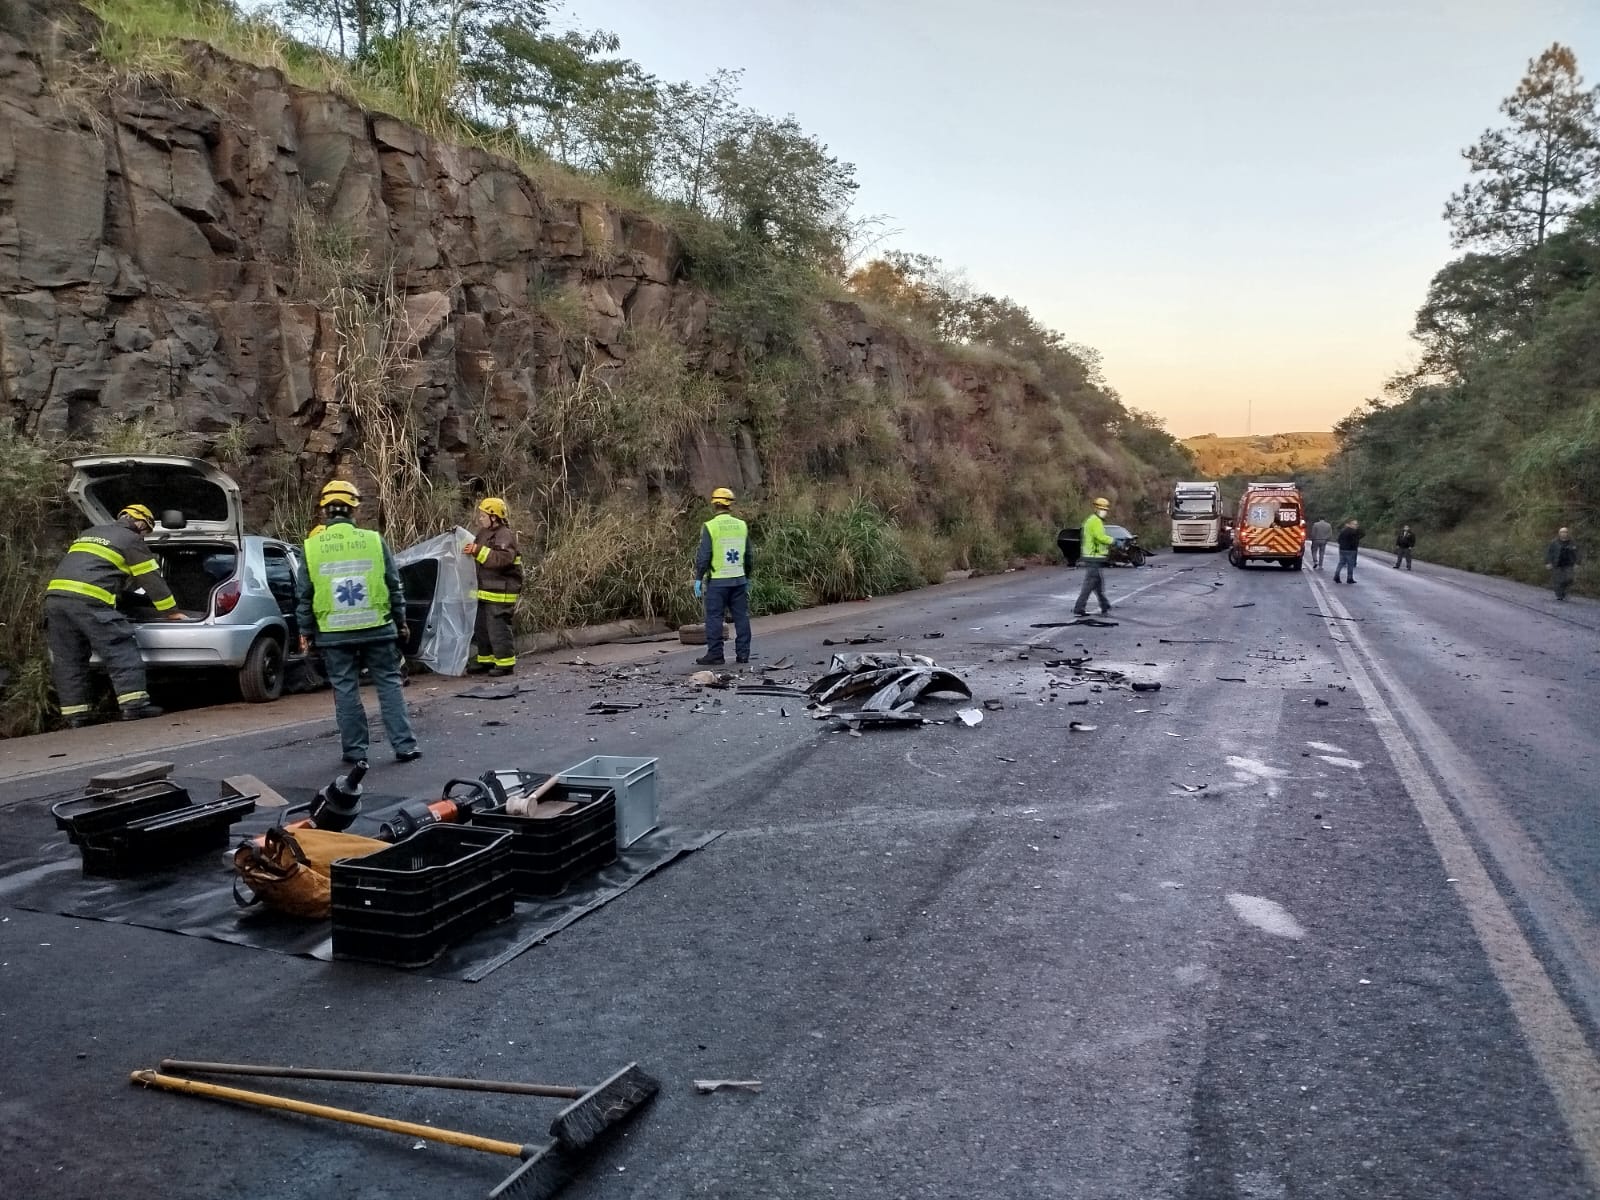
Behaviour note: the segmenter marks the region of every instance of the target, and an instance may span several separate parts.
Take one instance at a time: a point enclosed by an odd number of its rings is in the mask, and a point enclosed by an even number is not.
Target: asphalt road
[[[1600,904],[1593,808],[1600,791],[1600,607],[1426,566],[1402,575],[1369,558],[1355,587],[1329,586],[1321,572],[1235,571],[1217,557],[1159,555],[1148,568],[1113,572],[1116,628],[1033,628],[1067,618],[1078,573],[1049,568],[848,611],[826,624],[758,637],[759,664],[792,657],[785,679],[820,672],[824,638],[867,631],[963,671],[992,708],[981,723],[847,736],[780,700],[697,693],[681,685],[695,651],[636,646],[603,667],[538,666],[540,692],[497,703],[435,693],[416,717],[429,757],[406,768],[381,762],[367,782],[376,795],[416,795],[494,765],[556,769],[594,753],[659,756],[665,822],[727,833],[477,984],[283,956],[138,928],[35,914],[6,905],[4,866],[48,828],[47,801],[81,784],[84,768],[0,783],[0,1153],[18,1197],[348,1198],[482,1196],[511,1164],[480,1154],[134,1089],[126,1074],[168,1055],[546,1079],[592,1080],[633,1058],[664,1080],[663,1094],[566,1194],[599,1197],[1068,1197],[1299,1200],[1304,1197],[1588,1197],[1600,1176]],[[218,777],[248,769],[285,788],[316,787],[338,766],[330,721],[169,748],[180,778],[211,796]],[[533,1140],[549,1118],[549,1101],[303,1085],[279,1090],[517,1140]],[[1161,691],[1051,687],[1047,660],[1085,652]],[[761,1094],[696,1095],[701,1078],[761,1079]],[[591,719],[581,711],[598,695],[646,702],[638,712]]]

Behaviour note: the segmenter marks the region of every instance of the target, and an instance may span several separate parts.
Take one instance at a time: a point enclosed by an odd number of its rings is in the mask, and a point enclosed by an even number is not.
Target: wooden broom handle
[[[226,1063],[163,1059],[158,1070],[192,1073],[236,1075],[260,1077],[305,1079],[370,1084],[389,1084],[528,1095],[575,1100],[586,1094],[583,1089],[568,1086],[381,1072]]]
[[[131,1073],[132,1082],[163,1089],[279,1110],[387,1131],[430,1141],[516,1158],[529,1157],[536,1149],[519,1144],[282,1097],[169,1076],[150,1070],[142,1070]]]

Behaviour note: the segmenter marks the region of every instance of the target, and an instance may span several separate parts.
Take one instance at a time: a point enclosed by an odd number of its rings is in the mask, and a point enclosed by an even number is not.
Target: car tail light
[[[226,581],[218,587],[214,594],[213,601],[214,612],[216,616],[224,616],[232,612],[237,605],[242,595],[242,588],[237,578]]]

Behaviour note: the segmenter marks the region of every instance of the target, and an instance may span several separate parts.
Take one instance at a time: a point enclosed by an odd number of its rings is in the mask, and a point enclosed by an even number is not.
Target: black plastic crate
[[[228,847],[232,825],[256,809],[253,796],[188,806],[136,819],[120,827],[83,835],[80,841],[85,875],[128,877],[169,867],[201,855]]]
[[[332,946],[334,956],[415,968],[432,962],[453,945],[492,923],[511,917],[514,907],[509,834],[502,831],[441,824],[429,826],[394,846],[361,858],[337,861],[331,866]]]
[[[192,801],[186,789],[163,780],[149,782],[114,791],[94,793],[58,802],[50,807],[57,827],[66,833],[73,843],[80,843],[84,837],[119,829],[133,821],[190,807]]]
[[[518,816],[500,812],[472,814],[472,826],[512,832],[511,859],[517,895],[542,899],[559,895],[574,881],[616,860],[616,812],[614,791],[558,786],[545,799],[580,803],[579,809],[553,817]]]

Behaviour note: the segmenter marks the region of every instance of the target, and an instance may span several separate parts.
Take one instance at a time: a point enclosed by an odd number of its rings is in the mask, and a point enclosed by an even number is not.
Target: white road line
[[[1455,791],[1461,752],[1438,758],[1448,742],[1441,731],[1423,738],[1420,750],[1404,731],[1374,678],[1379,679],[1416,730],[1432,723],[1378,661],[1353,623],[1343,630],[1353,645],[1340,645],[1339,652],[1448,875],[1457,881],[1456,889],[1490,965],[1539,1068],[1549,1086],[1593,1184],[1600,1188],[1600,1064],[1579,1026],[1423,762],[1425,752],[1442,780]],[[1345,619],[1351,615],[1324,582],[1313,576],[1307,580],[1328,611]]]

